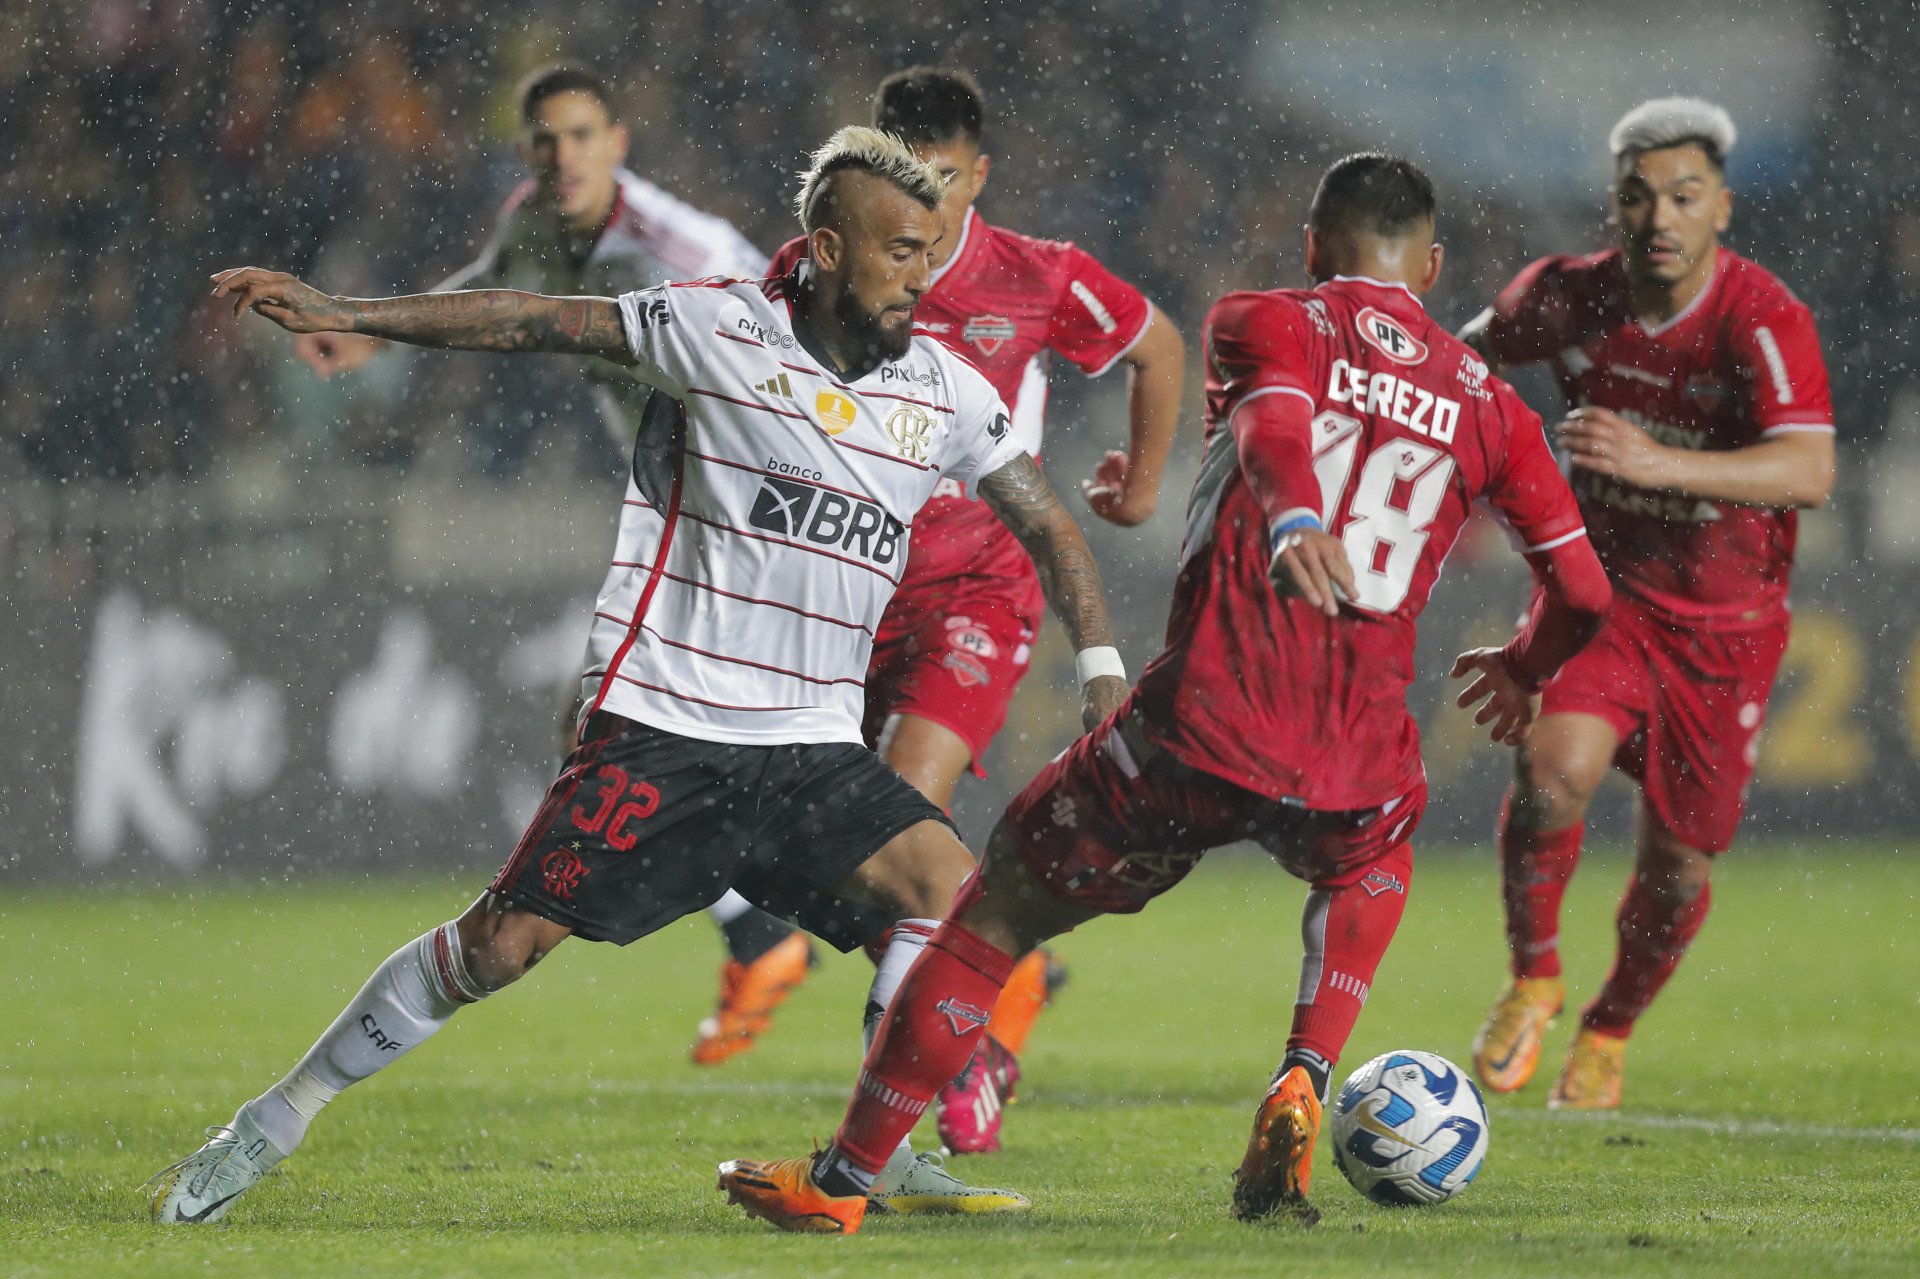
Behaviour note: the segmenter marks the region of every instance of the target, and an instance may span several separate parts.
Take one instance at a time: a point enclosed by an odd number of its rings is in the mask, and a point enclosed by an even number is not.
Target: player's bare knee
[[[1677,908],[1690,904],[1706,887],[1710,880],[1713,861],[1712,854],[1685,845],[1662,833],[1654,833],[1649,837],[1644,835],[1636,860],[1636,879],[1651,893],[1672,907]]]
[[[1034,875],[1018,854],[1013,832],[1003,821],[991,832],[982,864],[980,892],[959,920],[967,929],[1010,954],[1021,955],[1048,940],[1066,932],[1093,917],[1094,913],[1061,900]]]
[[[508,905],[490,894],[476,901],[457,921],[463,954],[469,974],[488,992],[495,992],[515,982],[549,952],[567,932],[564,927]]]
[[[924,821],[893,838],[853,873],[848,889],[910,918],[943,918],[963,882],[975,867],[971,856],[951,829],[938,821]]]
[[[1560,830],[1583,821],[1589,804],[1603,774],[1597,775],[1556,749],[1538,750],[1529,745],[1520,748],[1516,761],[1516,780],[1512,803],[1513,821],[1523,829],[1543,831]]]

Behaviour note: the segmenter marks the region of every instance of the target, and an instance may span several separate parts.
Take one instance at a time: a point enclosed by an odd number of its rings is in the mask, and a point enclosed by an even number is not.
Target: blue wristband
[[[1318,517],[1309,513],[1303,513],[1287,520],[1273,529],[1271,533],[1271,548],[1277,552],[1281,540],[1289,533],[1305,528],[1310,528],[1317,531],[1323,530],[1323,526]]]

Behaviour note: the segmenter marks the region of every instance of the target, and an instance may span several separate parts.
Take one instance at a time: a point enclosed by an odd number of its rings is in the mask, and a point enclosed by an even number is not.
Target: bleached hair
[[[830,175],[851,168],[880,177],[929,209],[936,208],[945,194],[946,180],[938,170],[920,158],[896,135],[865,126],[846,126],[837,131],[812,156],[809,168],[802,174],[802,185],[794,204],[804,230],[810,233],[823,222]]]
[[[1736,128],[1728,112],[1716,104],[1694,98],[1672,97],[1647,101],[1629,111],[1615,124],[1609,135],[1609,146],[1614,157],[1670,147],[1689,142],[1699,143],[1717,165],[1723,165],[1737,138]]]

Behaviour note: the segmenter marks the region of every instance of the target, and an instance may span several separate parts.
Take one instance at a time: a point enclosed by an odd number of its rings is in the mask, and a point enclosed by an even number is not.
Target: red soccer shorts
[[[1572,659],[1543,693],[1543,714],[1576,713],[1597,716],[1610,724],[1622,741],[1612,763],[1641,785],[1647,813],[1681,844],[1713,854],[1730,847],[1743,811],[1757,756],[1759,733],[1790,630],[1787,618],[1734,632],[1681,628],[1655,615],[1632,596],[1617,590],[1606,624],[1591,644]]]
[[[1053,760],[1013,802],[1003,817],[1026,867],[1064,901],[1104,913],[1133,913],[1186,877],[1207,850],[1248,839],[1260,845],[1290,873],[1319,886],[1345,885],[1364,879],[1386,852],[1411,838],[1425,807],[1425,787],[1375,808],[1335,812],[1311,810],[1294,801],[1268,798],[1189,766],[1144,740],[1125,708]]]
[[[976,774],[990,742],[1006,720],[1014,689],[1029,667],[1036,618],[1019,601],[990,591],[970,592],[964,589],[939,600],[918,601],[897,597],[884,616],[872,650],[867,678],[864,735],[869,745],[876,743],[889,716],[905,713],[921,717],[950,729],[969,745]]]

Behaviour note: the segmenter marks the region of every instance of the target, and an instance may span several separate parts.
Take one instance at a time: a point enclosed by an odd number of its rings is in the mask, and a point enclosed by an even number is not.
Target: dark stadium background
[[[1606,126],[1640,98],[1681,91],[1723,100],[1741,126],[1732,246],[1781,274],[1816,310],[1835,381],[1843,464],[1833,507],[1805,521],[1795,649],[1765,746],[1750,833],[1795,836],[1909,829],[1920,747],[1920,687],[1911,668],[1920,621],[1920,382],[1911,329],[1920,297],[1920,207],[1912,199],[1920,30],[1906,6],[1757,0],[1684,21],[1648,0],[1608,4],[1604,29],[1556,4],[1339,5],[729,3],[319,5],[103,0],[7,5],[0,25],[0,671],[3,872],[18,880],[441,865],[493,870],[551,765],[553,687],[577,652],[611,536],[620,465],[565,361],[414,354],[323,384],[291,358],[285,335],[207,305],[207,274],[241,263],[288,269],[333,292],[374,294],[423,288],[469,258],[518,175],[511,85],[555,56],[589,61],[616,81],[639,173],[733,219],[769,252],[790,235],[789,186],[805,152],[836,125],[862,119],[877,78],[913,60],[968,65],[991,93],[993,174],[982,212],[1017,229],[1078,240],[1146,290],[1195,340],[1208,302],[1225,288],[1299,283],[1298,230],[1315,176],[1332,157],[1368,145],[1406,150],[1439,180],[1449,267],[1433,309],[1450,325],[1468,319],[1524,261],[1545,252],[1601,246]],[[1199,427],[1196,408],[1159,516],[1141,531],[1090,527],[1136,670],[1156,640]],[[981,783],[966,784],[958,814],[975,844],[1009,790],[1063,744],[1073,722],[1069,657],[1050,641]],[[1455,552],[1426,627],[1431,658],[1510,621],[1525,585],[1496,538],[1479,535]],[[1459,841],[1489,831],[1503,767],[1421,690],[1436,790],[1429,832]],[[1048,471],[1066,489],[1124,429],[1117,378],[1091,384],[1057,370]]]

